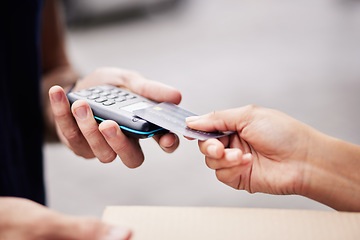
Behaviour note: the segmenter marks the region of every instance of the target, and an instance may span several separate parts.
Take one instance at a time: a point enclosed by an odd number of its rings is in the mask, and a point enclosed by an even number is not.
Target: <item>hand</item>
[[[98,125],[93,117],[92,112],[86,101],[79,100],[74,103],[70,112],[70,106],[63,89],[57,85],[48,90],[52,109],[55,119],[60,140],[76,154],[85,158],[92,158],[96,157],[102,162],[107,163],[113,161],[118,155],[126,166],[133,168],[140,166],[143,162],[144,158],[138,139],[129,138],[124,135],[118,125],[113,121],[105,121]],[[131,71],[114,68],[102,68],[87,76],[76,84],[74,91],[102,84],[107,84],[124,87],[135,93],[156,101],[161,102],[165,101],[177,104],[181,101],[181,94],[175,89],[158,82],[147,80],[140,75]],[[179,144],[179,138],[175,135],[170,133],[163,135],[155,135],[154,138],[165,152],[171,153],[176,150]]]
[[[130,230],[123,228],[110,226],[96,219],[90,218],[69,216],[61,214],[29,200],[19,198],[1,197],[0,200],[0,239],[8,240],[17,239],[31,240],[44,239],[51,239],[66,240],[70,239],[75,240],[128,240],[131,236]]]
[[[274,194],[298,194],[318,201],[338,210],[347,211],[360,211],[360,177],[358,173],[360,168],[360,146],[328,136],[298,121],[279,111],[252,106],[247,106],[240,108],[216,112],[202,116],[190,117],[186,121],[190,128],[206,131],[235,131],[233,135],[217,139],[211,139],[203,142],[199,141],[200,150],[205,156],[207,165],[216,171],[217,178],[222,182],[236,189],[244,189],[251,193],[260,192]]]
[[[206,163],[209,168],[216,170],[216,176],[222,182],[236,189],[241,189],[246,190],[251,193],[260,192],[275,194],[295,194],[301,191],[308,152],[309,139],[312,134],[313,129],[302,123],[278,111],[252,106],[248,106],[241,108],[215,112],[199,117],[191,117],[187,119],[187,123],[190,128],[205,131],[236,131],[233,135],[219,139],[211,139],[203,142],[199,141],[199,146],[201,151],[206,157]]]

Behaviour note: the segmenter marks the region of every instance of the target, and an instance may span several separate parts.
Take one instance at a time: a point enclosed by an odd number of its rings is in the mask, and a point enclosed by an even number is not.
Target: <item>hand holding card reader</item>
[[[150,137],[156,134],[163,134],[168,132],[168,130],[151,123],[134,115],[133,111],[156,105],[157,103],[121,88],[109,85],[101,85],[96,87],[68,93],[67,96],[71,104],[77,100],[81,99],[87,101],[93,112],[93,114],[98,123],[107,120],[113,120],[118,123],[125,135],[137,138],[145,138]]]

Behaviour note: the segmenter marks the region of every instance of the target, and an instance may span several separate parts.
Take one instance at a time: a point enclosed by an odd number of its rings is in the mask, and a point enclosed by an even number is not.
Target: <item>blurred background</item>
[[[329,135],[360,145],[360,0],[299,0],[295,1],[275,0],[110,0],[63,0],[67,32],[67,45],[71,61],[80,73],[84,75],[101,66],[113,66],[135,70],[147,77],[178,88],[183,93],[183,100],[180,106],[197,114],[204,114],[214,110],[226,109],[251,104],[278,109]],[[259,193],[251,194],[244,191],[237,191],[219,182],[216,178],[214,172],[206,167],[203,156],[199,152],[196,141],[189,141],[181,137],[181,145],[174,154],[165,154],[152,139],[140,140],[146,159],[142,166],[136,169],[127,169],[118,158],[111,164],[101,164],[96,160],[85,160],[76,156],[61,144],[46,144],[45,149],[46,177],[49,207],[65,213],[100,216],[106,205],[208,206],[307,209],[332,210],[317,202],[298,196],[273,196]]]

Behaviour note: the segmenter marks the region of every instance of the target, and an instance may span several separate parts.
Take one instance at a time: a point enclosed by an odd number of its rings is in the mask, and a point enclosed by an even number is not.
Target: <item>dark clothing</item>
[[[43,176],[42,143],[43,132],[42,131],[42,115],[40,95],[40,26],[42,5],[42,1],[38,0],[16,0],[18,1],[7,1],[7,7],[2,10],[0,21],[0,114],[0,196],[14,196],[27,198],[43,204],[45,203],[44,183]]]

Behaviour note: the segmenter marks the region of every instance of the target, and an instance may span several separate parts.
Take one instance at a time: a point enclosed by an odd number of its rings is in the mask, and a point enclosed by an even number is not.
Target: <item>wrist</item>
[[[327,205],[337,210],[356,211],[360,211],[360,205],[358,200],[360,197],[360,178],[357,174],[360,168],[360,147],[326,135],[319,132],[317,132],[309,142],[309,148],[308,157],[304,169],[304,179],[300,195],[307,197]]]
[[[299,196],[300,195],[312,198],[311,197],[315,191],[316,193],[318,189],[322,183],[317,180],[318,176],[323,176],[319,179],[323,179],[327,173],[324,169],[324,166],[326,162],[326,156],[322,156],[326,151],[326,147],[328,139],[324,135],[320,134],[315,134],[314,131],[308,139],[307,152],[303,168],[303,179],[302,186],[299,192]]]

